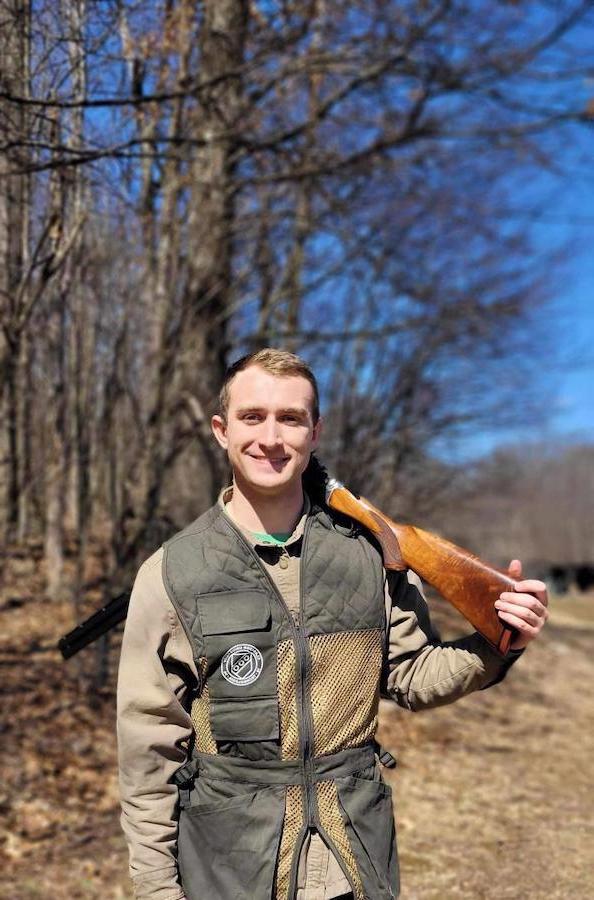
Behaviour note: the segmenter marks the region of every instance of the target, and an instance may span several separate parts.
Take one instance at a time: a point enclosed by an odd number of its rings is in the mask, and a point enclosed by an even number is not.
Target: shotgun
[[[494,603],[503,590],[513,590],[514,582],[508,575],[490,566],[464,549],[432,533],[413,526],[396,523],[365,499],[354,495],[342,484],[334,478],[324,478],[326,505],[361,524],[373,534],[381,546],[385,568],[392,570],[411,569],[432,586],[448,601],[502,654],[506,655],[515,632],[498,618]],[[65,660],[69,658],[126,618],[130,594],[124,593],[112,600],[60,639],[58,646]]]
[[[59,640],[58,647],[64,659],[68,659],[110,630],[126,618],[128,610],[130,596],[129,593],[122,593],[92,614],[88,619],[78,625]]]
[[[356,496],[333,477],[326,482],[326,502],[329,507],[360,523],[374,535],[382,550],[384,568],[392,570],[411,569],[432,586],[449,602],[502,654],[507,654],[515,631],[500,620],[494,605],[502,591],[513,590],[514,582],[509,575],[490,566],[468,551],[432,533],[411,525],[397,524],[363,497]]]

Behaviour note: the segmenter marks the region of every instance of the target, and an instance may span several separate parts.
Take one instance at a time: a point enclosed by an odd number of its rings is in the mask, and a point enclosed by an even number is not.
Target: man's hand
[[[517,629],[518,635],[510,645],[510,649],[515,650],[523,649],[531,641],[537,637],[549,617],[548,606],[548,598],[546,586],[541,580],[528,579],[516,581],[513,591],[504,591],[495,603],[500,619]],[[513,579],[520,579],[522,574],[522,563],[515,558],[510,564],[508,572]]]

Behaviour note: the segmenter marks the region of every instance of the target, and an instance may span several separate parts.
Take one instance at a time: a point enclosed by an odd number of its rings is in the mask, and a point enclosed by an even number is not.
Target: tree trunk
[[[193,137],[205,143],[196,151],[191,170],[192,193],[189,214],[189,277],[186,298],[186,324],[181,351],[181,385],[197,395],[202,405],[210,412],[225,367],[228,348],[227,327],[230,314],[231,286],[231,263],[234,215],[233,182],[241,100],[241,76],[229,74],[239,70],[243,62],[248,10],[246,0],[206,0],[200,42],[201,57],[200,66],[201,84],[214,82],[214,86],[199,91],[200,104],[195,117]]]
[[[22,542],[31,536],[33,524],[32,520],[33,470],[32,433],[33,429],[33,395],[34,389],[32,369],[33,356],[31,340],[27,332],[23,335],[20,365],[21,377],[22,381],[21,402],[19,413],[19,439],[20,484],[18,504],[18,541]]]
[[[49,387],[47,409],[46,436],[46,513],[44,553],[45,557],[47,594],[52,598],[60,598],[63,590],[64,560],[64,526],[68,481],[68,444],[66,431],[67,419],[67,403],[65,378],[66,334],[66,321],[65,298],[60,294],[55,300],[50,314],[49,341],[49,367],[53,374]]]
[[[213,501],[220,489],[223,470],[219,454],[213,444],[208,425],[226,366],[229,345],[228,330],[232,301],[232,263],[234,220],[234,181],[242,92],[241,76],[235,74],[243,64],[248,12],[247,0],[209,0],[204,4],[200,38],[200,83],[210,87],[199,87],[199,102],[192,125],[192,135],[199,143],[191,165],[191,190],[188,220],[188,279],[184,298],[183,323],[176,366],[175,393],[201,412],[193,420],[199,451],[201,480]]]
[[[4,331],[4,345],[0,350],[4,355],[3,372],[7,397],[5,415],[7,461],[5,530],[7,540],[15,539],[17,535],[19,512],[19,447],[18,422],[20,378],[21,335],[18,323],[17,290],[21,282],[27,255],[28,231],[28,177],[24,174],[10,174],[24,166],[26,151],[9,149],[0,153],[0,291],[0,318]],[[0,6],[2,25],[0,32],[0,58],[2,62],[0,85],[3,91],[26,97],[28,93],[29,69],[29,27],[30,7],[29,0],[5,0]],[[6,101],[0,100],[0,110],[5,142],[18,147],[19,139],[26,145],[27,120],[25,106],[15,107]]]
[[[89,404],[90,370],[92,366],[92,354],[86,351],[93,337],[92,318],[84,301],[85,287],[82,261],[84,253],[84,232],[80,231],[66,262],[65,275],[71,313],[71,322],[69,348],[70,360],[68,383],[70,399],[70,431],[73,449],[71,456],[71,520],[75,531],[77,552],[72,591],[72,603],[75,619],[80,619],[90,512],[90,449]],[[86,62],[84,36],[86,0],[63,0],[64,10],[69,28],[68,50],[71,74],[73,99],[82,105],[86,98]],[[78,168],[72,173],[68,211],[72,224],[81,221],[84,214],[85,199],[90,205],[90,198],[86,196],[86,187],[82,170]],[[84,147],[84,125],[81,105],[71,110],[69,128],[70,142],[75,150]]]

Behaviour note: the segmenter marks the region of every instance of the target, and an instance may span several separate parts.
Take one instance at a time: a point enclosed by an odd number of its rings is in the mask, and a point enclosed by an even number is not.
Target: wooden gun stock
[[[448,601],[502,654],[506,654],[515,632],[499,619],[494,604],[502,591],[513,589],[513,580],[506,574],[490,566],[474,555],[439,536],[416,527],[396,523],[365,499],[356,497],[337,481],[329,480],[327,490],[327,502],[330,507],[357,521],[372,532],[382,547],[385,568],[397,570],[411,569],[432,586]]]

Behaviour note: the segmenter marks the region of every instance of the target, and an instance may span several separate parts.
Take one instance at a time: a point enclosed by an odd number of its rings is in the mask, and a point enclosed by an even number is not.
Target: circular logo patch
[[[246,686],[255,682],[262,672],[263,664],[263,658],[261,653],[255,646],[248,644],[238,644],[230,648],[223,657],[221,663],[221,673],[226,680],[235,686]]]

